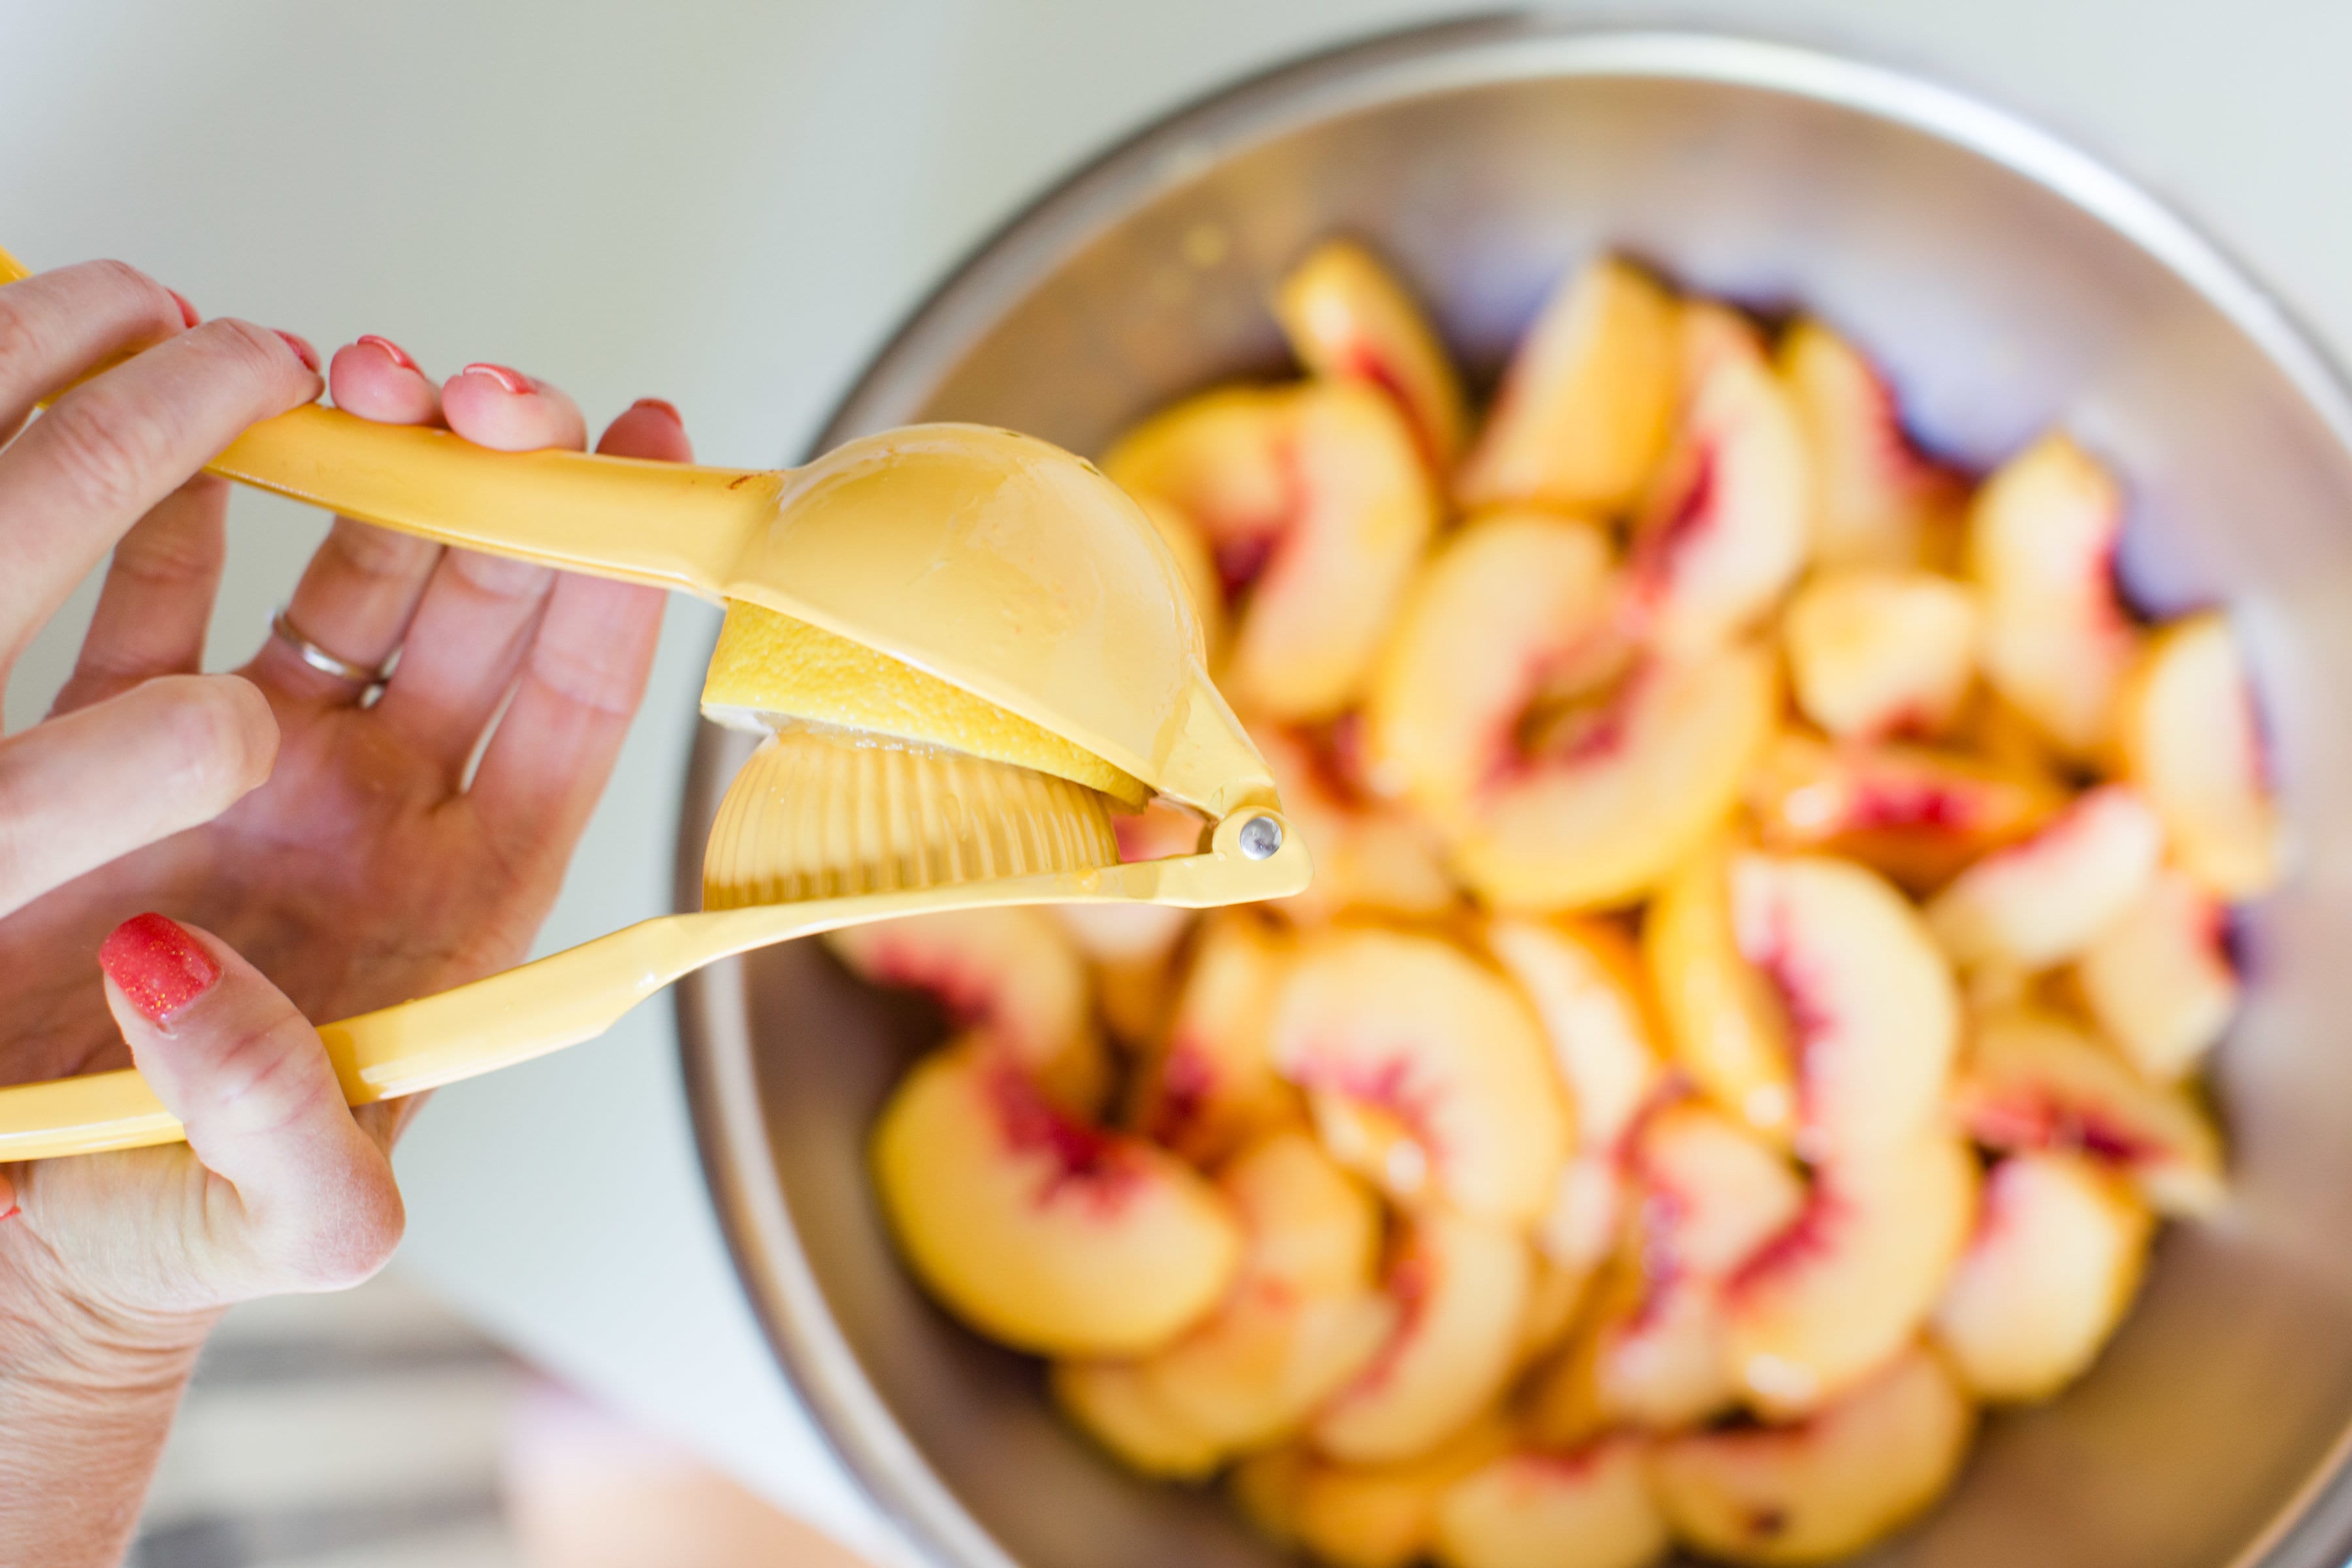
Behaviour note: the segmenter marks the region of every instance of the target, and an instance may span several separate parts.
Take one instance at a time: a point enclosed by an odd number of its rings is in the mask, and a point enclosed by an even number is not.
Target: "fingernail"
[[[177,291],[166,289],[181,311],[185,327],[192,329],[199,325],[202,319],[195,307],[183,295]]]
[[[0,1223],[14,1217],[20,1212],[16,1194],[12,1181],[5,1175],[0,1175]]]
[[[364,333],[356,340],[358,343],[374,347],[400,367],[413,373],[422,374],[417,363],[399,345],[382,336]]]
[[[664,399],[654,397],[645,397],[637,400],[631,405],[632,409],[648,409],[657,411],[682,426],[682,416],[674,405]]]
[[[273,329],[289,345],[309,370],[315,374],[320,370],[320,360],[316,349],[301,336],[287,331]]]
[[[103,942],[98,955],[102,969],[142,1016],[159,1024],[207,992],[222,977],[222,967],[185,930],[163,915],[150,912],[138,915],[120,925]]]
[[[510,368],[486,363],[477,363],[466,366],[459,374],[463,375],[482,375],[493,380],[509,393],[517,395],[530,395],[534,390],[530,381],[520,373]]]

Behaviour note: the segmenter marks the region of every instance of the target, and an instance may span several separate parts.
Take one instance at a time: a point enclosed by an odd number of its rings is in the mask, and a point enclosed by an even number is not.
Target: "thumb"
[[[383,1265],[400,1238],[405,1217],[386,1152],[352,1118],[319,1035],[278,989],[220,940],[150,912],[118,926],[100,948],[109,1002],[141,1072],[164,1105],[184,1122],[193,1153],[218,1181],[200,1223],[236,1278],[218,1281],[232,1295],[339,1289],[360,1282]]]

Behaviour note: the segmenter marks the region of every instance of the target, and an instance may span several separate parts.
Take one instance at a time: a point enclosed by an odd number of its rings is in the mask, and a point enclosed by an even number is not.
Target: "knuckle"
[[[149,323],[168,331],[177,330],[183,321],[176,301],[162,284],[131,264],[110,258],[87,264],[94,276],[109,292],[124,301],[135,312],[149,318]]]
[[[45,358],[46,337],[39,316],[22,302],[22,290],[0,289],[0,366],[15,363],[36,363]]]
[[[302,367],[281,338],[268,330],[239,318],[219,318],[197,327],[187,336],[200,353],[238,381],[274,395],[297,383]]]
[[[360,576],[378,581],[407,578],[429,563],[441,547],[428,540],[342,519],[337,522],[330,535],[330,545],[342,564]]]
[[[71,497],[81,508],[105,515],[117,516],[142,510],[154,475],[169,458],[170,432],[153,409],[113,391],[102,380],[61,401],[42,421],[48,452]]]

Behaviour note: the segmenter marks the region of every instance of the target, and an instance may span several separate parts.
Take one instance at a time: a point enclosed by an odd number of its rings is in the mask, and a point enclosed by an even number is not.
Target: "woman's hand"
[[[272,635],[236,675],[197,673],[224,554],[226,486],[196,470],[248,424],[315,396],[320,384],[307,345],[236,321],[202,323],[172,294],[127,268],[92,263],[0,289],[0,438],[17,432],[34,405],[126,350],[147,352],[60,395],[0,456],[0,675],[110,544],[115,552],[77,669],[48,720],[0,743],[0,1083],[136,1065],[189,1131],[189,1144],[1,1168],[0,1335],[0,1554],[51,1563],[106,1562],[119,1550],[193,1351],[221,1306],[256,1294],[348,1285],[378,1268],[399,1237],[402,1215],[386,1153],[407,1106],[345,1108],[309,1018],[340,1017],[481,976],[525,955],[640,699],[659,628],[660,594],[438,547],[339,520],[295,591],[289,620],[330,663],[368,671],[400,655],[378,701],[362,680],[317,668],[289,638]],[[471,367],[437,387],[396,346],[367,338],[336,354],[330,376],[338,404],[369,419],[447,426],[480,444],[510,449],[583,444],[581,414],[560,392],[497,366]],[[614,421],[599,449],[668,460],[689,455],[676,412],[647,401]],[[81,1496],[61,1534],[42,1535],[42,1501],[66,1476]]]

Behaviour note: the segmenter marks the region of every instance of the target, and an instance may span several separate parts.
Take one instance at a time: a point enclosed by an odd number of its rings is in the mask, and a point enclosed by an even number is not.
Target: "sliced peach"
[[[1950,751],[1891,744],[1832,745],[1792,731],[1778,737],[1749,781],[1748,803],[1760,838],[1769,848],[1821,848],[1863,861],[1914,891],[1932,890],[1987,852],[2024,837],[2055,813],[2066,799],[2061,788],[2039,773]]]
[[[1999,1161],[1986,1177],[1978,1230],[1948,1281],[1933,1319],[1936,1337],[1974,1397],[1990,1402],[2031,1402],[2053,1396],[2084,1371],[2119,1323],[2141,1279],[2153,1220],[2146,1205],[2117,1176],[2078,1154],[2027,1152]]]
[[[823,940],[854,973],[874,984],[919,990],[935,1000],[955,1028],[982,1033],[1032,1073],[1059,1104],[1087,1112],[1097,1106],[1108,1082],[1108,1063],[1092,1025],[1088,978],[1084,963],[1054,917],[1038,908],[1014,906],[950,910],[845,928],[826,933]]]
[[[1459,376],[1423,311],[1394,274],[1362,246],[1344,239],[1321,243],[1288,273],[1275,297],[1275,312],[1297,358],[1313,375],[1368,382],[1394,398],[1402,408],[1435,472],[1450,470],[1466,438],[1468,417]]]
[[[1743,1265],[1725,1288],[1730,1365],[1750,1405],[1770,1419],[1815,1410],[1861,1382],[1896,1354],[1926,1321],[1949,1268],[1967,1243],[1975,1217],[1978,1179],[1976,1162],[1962,1144],[1938,1131],[1869,1157],[1822,1170],[1802,1215]]]
[[[1179,509],[1205,537],[1229,598],[1240,601],[1222,685],[1237,705],[1276,721],[1301,721],[1332,717],[1354,698],[1437,521],[1437,500],[1404,416],[1387,396],[1359,383],[1320,382],[1277,389],[1227,389],[1204,395],[1148,420],[1122,439],[1103,462],[1110,477],[1137,495],[1159,497]]]
[[[1737,636],[1759,621],[1794,582],[1808,554],[1811,481],[1807,453],[1790,399],[1760,352],[1733,332],[1717,332],[1702,358],[1703,368],[1670,451],[1635,522],[1631,569],[1633,600],[1647,633],[1670,652],[1703,651]]]
[[[1574,677],[1612,637],[1612,549],[1604,532],[1590,521],[1524,509],[1506,509],[1477,516],[1439,548],[1411,591],[1369,691],[1364,735],[1370,782],[1382,794],[1400,795],[1444,824],[1463,824],[1499,770],[1516,762],[1528,713],[1562,675]]]
[[[1302,1110],[1296,1092],[1276,1075],[1268,1053],[1268,1029],[1276,995],[1288,967],[1288,941],[1252,910],[1220,910],[1207,921],[1175,1004],[1163,1043],[1149,1054],[1133,1082],[1127,1121],[1135,1131],[1196,1163],[1211,1163],[1262,1129],[1298,1119]]]
[[[1701,1090],[1741,1124],[1779,1142],[1793,1141],[1798,1110],[1793,1048],[1786,1017],[1767,977],[1748,963],[1739,948],[1731,897],[1729,847],[1717,843],[1694,855],[1666,881],[1646,910],[1643,929],[1643,954],[1675,1060]]]
[[[1053,1397],[1073,1421],[1128,1467],[1145,1475],[1191,1480],[1211,1475],[1225,1457],[1223,1447],[1190,1427],[1160,1400],[1133,1363],[1078,1361],[1055,1363],[1047,1378]]]
[[[1657,1042],[1657,1029],[1638,952],[1618,927],[1585,919],[1544,921],[1505,916],[1488,923],[1486,944],[1533,1006],[1560,1074],[1571,1089],[1579,1149],[1614,1150],[1655,1092],[1664,1069]]]
[[[1260,1140],[1232,1159],[1219,1173],[1219,1185],[1239,1213],[1246,1237],[1243,1262],[1233,1289],[1214,1314],[1169,1348],[1136,1365],[1156,1405],[1171,1413],[1183,1429],[1202,1435],[1226,1451],[1249,1451],[1286,1436],[1368,1365],[1392,1336],[1401,1310],[1391,1295],[1373,1288],[1381,1240],[1380,1207],[1370,1193],[1330,1162],[1304,1132],[1286,1131]]]
[[[1518,1336],[1517,1365],[1528,1365],[1549,1355],[1567,1339],[1590,1299],[1598,1272],[1592,1266],[1561,1262],[1545,1250],[1540,1232],[1536,1237],[1528,1306]]]
[[[1958,715],[1975,677],[1979,612],[1972,590],[1956,580],[1926,572],[1850,566],[1821,574],[1799,590],[1789,605],[1782,626],[1795,701],[1806,717],[1833,737],[1869,739],[1901,733],[1933,735],[1947,730]]]
[[[1574,509],[1622,510],[1637,499],[1665,448],[1677,393],[1676,375],[1681,348],[1677,308],[1672,297],[1651,278],[1622,261],[1606,258],[1587,265],[1559,285],[1517,347],[1483,433],[1456,478],[1457,499],[1465,506],[1523,502]]]
[[[1736,856],[1729,868],[1732,918],[1739,953],[1767,982],[1780,1005],[1795,1054],[1800,1102],[1795,1147],[1809,1161],[1843,1160],[1899,1145],[1933,1121],[1949,1079],[1958,1037],[1958,1000],[1951,972],[1913,906],[1884,879],[1862,867],[1829,856]]]
[[[1068,904],[1047,907],[1085,955],[1106,966],[1165,969],[1165,961],[1195,919],[1192,910],[1145,903]],[[1206,824],[1196,812],[1157,799],[1140,812],[1111,818],[1122,863],[1158,859],[1197,853]]]
[[[2121,494],[2113,478],[2063,434],[2051,434],[2002,467],[1980,489],[1969,510],[1966,551],[1969,572],[1983,594],[1982,668],[1990,682],[2070,758],[2094,760],[2110,735],[2118,692],[2137,657],[2138,637],[2117,596],[2113,565],[2123,517]]]
[[[2227,1029],[2237,1010],[2241,985],[2226,942],[2226,910],[2219,901],[2188,877],[2170,869],[2161,872],[2142,896],[2085,950],[2074,970],[2084,1004],[2099,1027],[2147,1077],[2160,1082],[2178,1081],[2194,1069]]]
[[[1696,1425],[1731,1407],[1739,1391],[1731,1375],[1719,1285],[1766,1243],[1793,1225],[1807,1203],[1804,1186],[1782,1154],[1720,1113],[1694,1103],[1667,1108],[1643,1123],[1633,1161],[1640,1190],[1628,1277],[1640,1281],[1621,1313],[1602,1314],[1594,1330],[1592,1378],[1597,1408],[1605,1419],[1656,1432]]]
[[[1438,1506],[1452,1486],[1511,1448],[1511,1434],[1500,1419],[1489,1413],[1431,1452],[1396,1462],[1360,1466],[1317,1457],[1304,1457],[1290,1474],[1290,1517],[1297,1540],[1313,1556],[1338,1568],[1399,1568],[1422,1557],[1431,1545]]]
[[[1664,1070],[1657,1042],[1660,1035],[1636,950],[1618,928],[1591,921],[1502,918],[1486,927],[1486,945],[1533,1005],[1570,1095],[1576,1128],[1575,1152],[1563,1171],[1534,1239],[1551,1268],[1580,1273],[1599,1264],[1616,1242],[1630,1129],[1657,1091]]]
[[[1969,1055],[1953,1096],[1953,1109],[1962,1127],[1979,1143],[2004,1151],[2076,1151],[2127,1174],[2158,1213],[2200,1217],[2218,1210],[2226,1196],[2220,1137],[2197,1100],[2182,1089],[2149,1083],[2116,1052],[2067,1019],[2042,1009],[2021,1007],[1990,1012],[1976,1019]]]
[[[1737,647],[1689,663],[1654,661],[1638,666],[1551,747],[1502,770],[1486,790],[1474,821],[1454,845],[1454,869],[1493,907],[1506,910],[1556,911],[1620,906],[1645,894],[1721,826],[1736,807],[1743,778],[1769,739],[1776,693],[1771,662],[1757,649]]]
[[[1390,1268],[1386,1288],[1400,1308],[1395,1331],[1370,1363],[1317,1415],[1308,1431],[1315,1447],[1329,1457],[1352,1463],[1386,1463],[1424,1453],[1464,1428],[1497,1396],[1517,1362],[1518,1336],[1528,1304],[1531,1267],[1528,1247],[1517,1232],[1433,1208],[1413,1215],[1402,1250]]]
[[[1987,856],[1958,875],[1927,907],[1927,921],[1946,951],[1962,966],[2004,965],[2032,973],[2063,963],[2079,954],[2149,889],[2163,852],[2163,828],[2143,797],[2126,785],[2105,785],[2085,793],[2029,837]]]
[[[1318,1463],[1303,1444],[1293,1444],[1243,1458],[1226,1476],[1229,1495],[1248,1523],[1273,1544],[1286,1549],[1298,1545],[1298,1512],[1307,1474]]]
[[[1549,1449],[1575,1448],[1608,1431],[1627,1428],[1664,1433],[1702,1424],[1734,1409],[1739,1394],[1727,1368],[1721,1298],[1717,1282],[1691,1275],[1649,1274],[1639,1260],[1625,1260],[1603,1272],[1584,1317],[1562,1353],[1539,1372],[1525,1392],[1525,1413],[1530,1439]]]
[[[1815,473],[1812,528],[1817,558],[1825,564],[1910,567],[1947,557],[1952,549],[1966,500],[1966,487],[1958,477],[1921,456],[1904,432],[1893,388],[1861,353],[1818,321],[1802,320],[1789,330],[1780,342],[1777,363],[1795,402]]]
[[[1949,970],[1913,909],[1895,889],[1864,868],[1827,856],[1704,856],[1688,866],[1651,909],[1646,939],[1658,994],[1680,1060],[1719,1105],[1748,1126],[1775,1139],[1787,1138],[1810,1160],[1838,1159],[1906,1142],[1933,1119],[1948,1077],[1958,1037],[1958,997]]]
[[[2209,612],[2167,627],[2158,634],[2124,691],[2117,731],[2126,774],[2142,788],[2163,822],[2180,867],[2219,898],[2235,900],[2255,897],[2275,887],[2284,867],[2282,824],[2269,787],[2265,753],[2241,649],[2225,616]]]
[[[1238,1264],[1242,1238],[1232,1207],[1205,1180],[1164,1151],[1075,1121],[1043,1099],[1019,1067],[982,1039],[937,1052],[915,1067],[895,1091],[875,1129],[871,1155],[881,1203],[903,1253],[937,1298],[982,1331],[1014,1347],[1057,1355],[1119,1355],[1155,1350],[1205,1314],[1225,1292]]]
[[[1465,1214],[1507,1224],[1526,1224],[1542,1211],[1569,1145],[1568,1116],[1539,1033],[1528,1008],[1506,982],[1442,939],[1372,929],[1337,928],[1307,940],[1277,997],[1269,1039],[1276,1071],[1305,1089],[1333,1155],[1403,1199],[1439,1195]]]
[[[1349,714],[1323,734],[1311,735],[1259,723],[1249,728],[1279,790],[1291,824],[1311,852],[1316,876],[1307,889],[1273,906],[1287,918],[1304,924],[1323,923],[1350,910],[1423,919],[1441,915],[1457,901],[1457,891],[1444,864],[1443,847],[1423,819],[1411,811],[1370,795],[1356,782],[1339,753],[1361,725]]]
[[[1445,1568],[1643,1568],[1663,1555],[1670,1545],[1664,1521],[1650,1493],[1644,1449],[1639,1442],[1621,1438],[1602,1441],[1566,1455],[1521,1450],[1490,1463],[1449,1489],[1437,1510],[1433,1556]]]
[[[1948,1488],[1965,1457],[1974,1427],[1973,1410],[1950,1373],[1931,1352],[1906,1352],[1850,1394],[1796,1426],[1730,1429],[1690,1434],[1663,1443],[1654,1452],[1651,1476],[1656,1496],[1676,1538],[1697,1552],[1739,1564],[1811,1564],[1831,1563],[1885,1538],[1925,1511]]]

